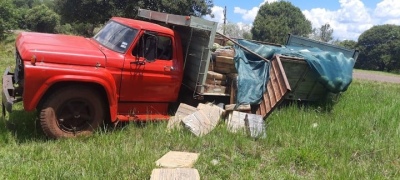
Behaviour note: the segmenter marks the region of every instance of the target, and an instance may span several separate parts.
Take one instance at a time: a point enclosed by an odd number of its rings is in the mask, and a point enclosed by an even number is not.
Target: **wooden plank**
[[[223,116],[224,116],[226,111],[222,108],[224,107],[220,107],[214,104],[210,103],[202,104],[204,103],[199,103],[198,107],[197,108],[198,110],[202,110],[207,113],[207,117],[210,119],[211,119],[215,126],[217,125],[222,115]]]
[[[254,138],[265,138],[266,136],[265,124],[263,120],[263,116],[254,114],[247,114],[247,115],[244,120],[245,121],[246,131],[248,135]]]
[[[187,116],[183,119],[183,123],[184,123],[186,128],[188,128],[191,132],[197,136],[202,136],[209,133],[212,129],[213,128],[211,122],[207,117],[203,111],[196,111],[196,112],[188,116]]]
[[[217,56],[216,59],[217,67],[219,63],[220,64],[225,64],[231,66],[235,67],[234,66],[234,62],[233,57],[223,56]]]
[[[274,80],[278,82],[273,83],[276,84],[280,84],[277,86],[279,91],[279,95],[283,93],[284,93],[284,87],[282,86],[285,86],[284,82],[283,82],[281,77],[280,76],[281,74],[279,70],[280,70],[278,65],[277,62],[277,58],[280,58],[278,57],[273,61],[270,62],[275,64],[272,66],[271,67],[272,72],[273,70],[272,76],[274,76]]]
[[[251,106],[248,104],[246,105],[242,104],[244,105],[239,105],[235,110],[236,104],[227,104],[229,105],[225,105],[225,110],[228,111],[234,111],[232,110],[239,111],[247,111],[251,110]]]
[[[207,79],[223,80],[226,80],[226,75],[212,71],[208,71],[207,74]]]
[[[215,52],[217,56],[235,57],[233,56],[235,56],[235,50],[233,49],[224,49],[220,48],[222,49],[217,49]],[[232,60],[233,62],[233,57]]]
[[[225,122],[226,122],[227,127],[229,131],[235,133],[241,130],[244,130],[245,126],[245,122],[244,120],[246,116],[246,113],[241,112],[237,111],[233,111],[228,114],[228,115]]]
[[[189,168],[179,168],[171,169],[167,168],[165,169],[153,169],[150,179],[151,180],[200,180],[200,176],[198,171],[197,169]]]
[[[283,67],[282,63],[279,56],[276,59],[277,65],[279,68],[280,77],[284,82],[282,83],[284,83],[286,88],[290,90],[291,90],[291,88],[287,78],[286,72]],[[284,93],[283,91],[282,93]]]
[[[203,107],[199,110],[185,117],[182,121],[185,125],[191,132],[197,136],[202,136],[207,134],[213,130],[219,122],[222,115],[224,115],[225,111],[216,105],[208,104],[207,106]]]
[[[225,94],[227,89],[226,86],[211,84],[205,84],[204,87],[204,92],[207,93],[220,93]]]
[[[267,83],[267,92],[269,95],[269,102],[270,100],[271,104],[275,104],[278,100],[277,101],[275,94],[274,96],[274,92],[272,86],[273,85],[268,85]],[[272,81],[267,81],[270,82]]]
[[[172,129],[180,127],[182,121],[184,117],[193,113],[198,110],[195,107],[188,105],[184,103],[180,103],[180,104],[175,115],[170,118],[167,125],[167,129]]]
[[[170,151],[164,155],[159,159],[156,161],[156,165],[160,167],[169,168],[191,168],[197,160],[199,156],[199,154],[197,153],[183,152],[175,151]]]
[[[236,100],[237,86],[237,74],[228,74],[228,76],[230,80],[230,104],[236,104]]]
[[[226,85],[226,81],[213,79],[209,79],[207,76],[206,83],[206,84],[217,85],[221,85],[225,86]]]
[[[267,84],[266,86],[267,90],[263,95],[262,101],[255,110],[255,113],[265,118],[279,105],[290,92],[291,88],[290,88],[288,80],[286,79],[285,72],[284,68],[282,68],[282,64],[277,60],[277,56],[276,55],[272,61],[271,59],[270,79]]]
[[[263,117],[260,115],[245,113],[237,111],[232,111],[228,116],[226,123],[229,131],[235,133],[240,132],[238,131],[244,130],[250,136],[256,138],[265,138],[266,136],[265,124],[263,120]]]
[[[237,73],[237,71],[235,67],[226,66],[217,64],[216,65],[214,69],[214,71],[219,73],[226,74],[233,73]]]

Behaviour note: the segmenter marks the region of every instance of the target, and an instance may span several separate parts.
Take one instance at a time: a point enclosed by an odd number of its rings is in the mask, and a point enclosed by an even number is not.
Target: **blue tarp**
[[[274,55],[278,54],[295,57],[304,58],[309,65],[311,69],[315,71],[318,76],[318,80],[332,93],[337,93],[346,91],[352,80],[352,74],[355,61],[353,58],[347,58],[340,52],[333,52],[323,51],[318,48],[309,48],[290,46],[285,46],[279,47],[254,43],[244,40],[238,40],[238,43],[267,59],[272,59]],[[266,90],[266,84],[269,78],[269,63],[254,55],[241,49],[237,44],[235,47],[235,65],[238,72],[238,81],[237,104],[260,104],[263,94]]]

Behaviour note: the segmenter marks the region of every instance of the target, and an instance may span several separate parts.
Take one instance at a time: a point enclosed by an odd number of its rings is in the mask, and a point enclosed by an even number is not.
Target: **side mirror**
[[[148,36],[145,41],[144,48],[144,58],[149,62],[154,62],[157,56],[157,37],[155,36]]]

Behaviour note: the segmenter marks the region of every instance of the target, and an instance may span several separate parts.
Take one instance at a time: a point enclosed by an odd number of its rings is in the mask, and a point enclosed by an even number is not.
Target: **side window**
[[[155,59],[164,60],[170,60],[172,59],[173,51],[172,44],[172,40],[171,38],[166,36],[162,36],[158,35],[157,38],[157,58]],[[145,39],[146,39],[148,35],[144,34],[139,40],[139,41],[134,48],[132,52],[133,56],[138,57],[144,57],[144,50],[141,48],[145,47]]]
[[[145,39],[147,35],[142,35],[144,36],[141,36],[138,42],[135,46],[132,52],[132,55],[136,57],[144,57],[144,49],[143,49],[145,46]]]
[[[172,44],[172,39],[170,37],[162,36],[158,36],[158,40],[157,55],[157,59],[166,60],[171,60],[172,58],[173,51]]]

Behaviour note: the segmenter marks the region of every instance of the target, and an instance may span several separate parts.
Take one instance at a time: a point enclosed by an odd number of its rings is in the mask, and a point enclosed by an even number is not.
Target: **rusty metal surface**
[[[267,91],[263,94],[263,98],[261,103],[256,108],[256,114],[261,115],[265,118],[283,101],[285,97],[291,90],[291,88],[287,79],[285,71],[280,60],[280,56],[276,56],[269,62],[271,62],[270,71],[270,78],[266,86],[267,86]]]

